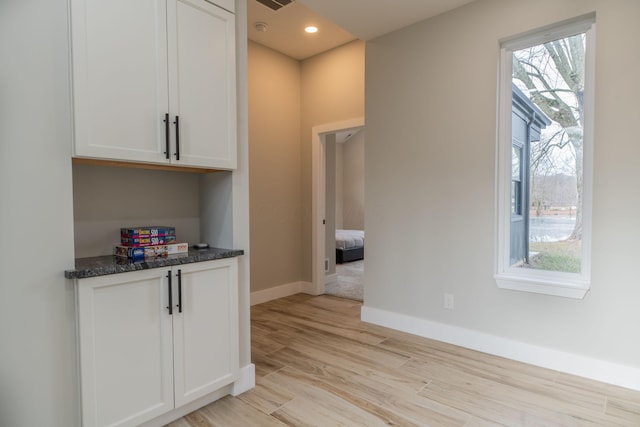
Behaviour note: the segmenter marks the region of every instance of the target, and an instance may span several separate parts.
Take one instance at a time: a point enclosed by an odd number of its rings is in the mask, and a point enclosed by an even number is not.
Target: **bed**
[[[336,230],[336,263],[340,264],[353,261],[364,259],[364,230],[341,230]]]

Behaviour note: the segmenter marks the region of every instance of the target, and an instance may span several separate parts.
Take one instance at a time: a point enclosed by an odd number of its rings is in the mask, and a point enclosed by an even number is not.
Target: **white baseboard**
[[[318,293],[313,285],[313,283],[309,282],[300,282],[301,288],[300,287],[300,292],[312,295],[319,295],[323,293],[323,291],[319,293]]]
[[[233,383],[231,390],[231,395],[236,396],[245,392],[255,387],[255,364],[250,364],[240,368],[239,378]]]
[[[337,273],[333,273],[335,274],[329,274],[325,275],[324,285],[325,284],[326,285],[336,283],[338,279],[338,277]]]
[[[216,391],[200,398],[181,407],[172,410],[160,416],[142,424],[140,427],[157,427],[164,426],[215,401],[225,396],[230,395],[236,396],[255,387],[255,367],[252,363],[248,365],[240,368],[238,379],[234,383],[227,385]]]
[[[481,332],[369,307],[363,305],[360,316],[363,321],[432,339],[538,366],[599,381],[631,389],[640,391],[640,369],[561,351],[517,341]]]
[[[185,405],[170,411],[154,419],[139,425],[138,427],[160,427],[165,426],[170,423],[209,404],[221,398],[230,394],[233,385],[230,384],[212,393],[195,400]]]
[[[299,281],[286,284],[274,287],[259,291],[251,292],[250,299],[250,304],[251,306],[292,295],[303,292],[308,293],[311,283]]]

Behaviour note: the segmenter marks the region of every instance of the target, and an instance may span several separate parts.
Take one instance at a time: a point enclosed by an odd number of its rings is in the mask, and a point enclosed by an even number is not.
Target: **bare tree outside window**
[[[582,212],[583,200],[583,152],[585,61],[585,33],[548,42],[512,52],[512,81],[553,123],[543,131],[540,140],[531,143],[530,162],[530,249],[533,255],[529,267],[557,271],[580,272],[581,246],[583,226]]]

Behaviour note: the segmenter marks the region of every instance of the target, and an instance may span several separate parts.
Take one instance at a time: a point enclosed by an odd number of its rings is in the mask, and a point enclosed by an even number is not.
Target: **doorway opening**
[[[337,270],[345,276],[358,266],[352,264],[346,267],[347,263],[336,269],[336,249],[336,228],[351,226],[364,232],[364,145],[364,132],[360,132],[364,126],[364,117],[350,120],[317,126],[312,129],[312,283],[313,293],[318,295],[325,293],[325,284],[337,284],[339,277]],[[355,145],[349,147],[347,151],[361,151],[362,194],[357,202],[361,204],[361,209],[351,207],[353,200],[348,201],[349,208],[345,211],[344,206],[345,188],[337,184],[336,174],[340,175],[340,181],[344,182],[344,165],[337,171],[336,151],[344,151],[344,144],[357,135],[361,135],[352,141]],[[362,283],[363,264],[360,272],[356,271],[355,276],[359,275]],[[352,197],[351,189],[347,189],[347,197]],[[351,297],[357,299],[362,299],[362,290],[360,290],[360,298]],[[347,282],[355,280],[344,277]],[[349,171],[347,181],[350,176],[353,171]],[[361,220],[353,219],[362,216]],[[347,217],[345,223],[345,212]]]

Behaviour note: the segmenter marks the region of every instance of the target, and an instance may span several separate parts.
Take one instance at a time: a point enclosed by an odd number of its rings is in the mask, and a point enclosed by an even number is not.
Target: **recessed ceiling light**
[[[308,26],[305,28],[305,32],[310,33],[310,34],[318,32],[318,28],[315,26]]]

